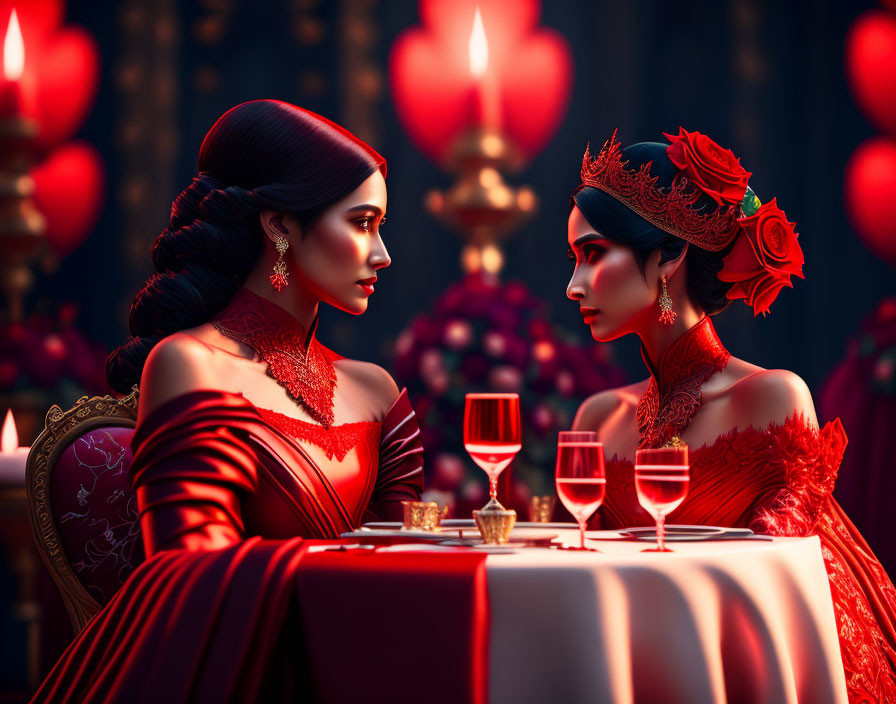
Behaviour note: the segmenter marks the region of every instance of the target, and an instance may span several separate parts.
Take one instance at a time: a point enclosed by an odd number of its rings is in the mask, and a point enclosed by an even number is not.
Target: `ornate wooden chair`
[[[76,633],[105,604],[144,557],[143,545],[140,536],[136,500],[128,481],[128,469],[131,459],[130,442],[136,422],[138,393],[136,385],[131,394],[121,400],[110,397],[82,397],[68,412],[55,405],[47,412],[45,428],[35,441],[27,458],[26,485],[32,528],[41,556],[61,592]]]

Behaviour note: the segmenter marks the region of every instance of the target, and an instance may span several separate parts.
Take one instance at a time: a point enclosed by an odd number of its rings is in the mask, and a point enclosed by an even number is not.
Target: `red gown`
[[[400,518],[402,499],[417,500],[422,490],[422,449],[416,417],[404,391],[380,422],[331,427],[329,455],[341,456],[353,469],[337,488],[289,432],[292,425],[286,417],[257,409],[239,394],[204,389],[175,397],[142,420],[133,437],[132,482],[136,490],[147,557],[101,612],[78,635],[35,695],[34,701],[281,701],[311,698],[309,679],[296,666],[304,661],[301,621],[295,598],[295,575],[306,548],[301,538],[329,538],[356,527],[361,520]],[[307,440],[307,427],[299,432]]]
[[[766,428],[738,430],[719,436],[712,444],[690,450],[691,478],[687,499],[666,518],[668,524],[709,525],[752,528],[757,533],[785,536],[819,536],[834,605],[850,702],[896,702],[896,590],[871,549],[831,495],[847,440],[838,418],[819,429],[810,426],[801,415],[793,415],[781,424],[773,423]],[[699,378],[707,366],[719,368],[718,340],[709,323],[708,330],[690,330],[663,355],[659,374],[648,364],[660,397],[686,398],[690,380]],[[607,497],[599,512],[600,528],[612,529],[636,525],[654,525],[654,519],[638,504],[631,462],[615,456],[606,463]],[[666,426],[666,436],[680,433],[691,417],[685,414]],[[698,384],[696,388],[697,406],[700,401]]]

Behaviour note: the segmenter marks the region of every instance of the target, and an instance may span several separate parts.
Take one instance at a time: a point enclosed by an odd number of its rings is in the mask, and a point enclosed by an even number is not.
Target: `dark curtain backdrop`
[[[533,185],[542,201],[538,216],[507,242],[504,278],[523,280],[553,307],[555,320],[585,336],[575,306],[564,297],[570,271],[565,250],[567,203],[587,140],[602,142],[616,126],[624,143],[656,139],[680,125],[706,133],[735,151],[754,174],[751,184],[764,201],[774,197],[797,224],[806,258],[806,280],[783,292],[767,318],[757,318],[739,301],[715,320],[732,353],[763,366],[795,370],[816,390],[843,353],[848,337],[881,297],[893,291],[894,273],[865,249],[846,222],[842,196],[842,172],[851,149],[874,132],[856,108],[845,82],[843,43],[851,21],[872,3],[835,1],[705,0],[684,4],[641,0],[545,1],[540,22],[561,32],[572,46],[576,73],[570,110],[559,132],[543,153],[511,181]],[[86,26],[99,38],[104,74],[97,103],[81,134],[102,150],[109,173],[108,199],[100,223],[82,247],[41,280],[31,302],[32,309],[71,299],[79,303],[84,333],[112,348],[125,338],[127,306],[149,272],[148,245],[166,223],[171,200],[191,181],[201,137],[219,114],[240,101],[271,96],[308,107],[362,132],[389,160],[389,220],[383,232],[394,263],[382,276],[368,313],[358,319],[333,310],[323,311],[320,337],[344,354],[385,363],[387,344],[458,275],[459,240],[422,211],[422,196],[429,188],[448,186],[451,178],[421,156],[402,132],[388,94],[385,66],[390,44],[402,29],[419,22],[415,0],[228,0],[189,3],[128,1],[117,4],[81,1],[69,4],[68,19]],[[616,358],[632,378],[644,375],[635,340],[614,342]],[[137,61],[139,89],[126,89],[125,72]],[[124,137],[138,124],[139,139]],[[352,34],[360,25],[364,42]]]

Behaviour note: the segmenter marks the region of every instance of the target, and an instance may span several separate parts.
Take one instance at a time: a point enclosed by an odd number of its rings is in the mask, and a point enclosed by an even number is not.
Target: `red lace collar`
[[[725,368],[731,355],[723,346],[709,317],[705,317],[675,341],[661,356],[658,367],[654,367],[642,344],[642,357],[651,374],[647,390],[640,400],[636,412],[636,419],[641,435],[640,447],[659,447],[678,444],[678,438],[702,404],[701,386],[711,377]]]
[[[213,318],[212,323],[223,334],[252,348],[268,366],[267,373],[286,389],[291,397],[306,408],[310,416],[327,429],[334,421],[333,402],[336,385],[336,375],[332,361],[326,350],[314,338],[318,320],[316,316],[308,331],[291,315],[274,303],[244,288],[240,287],[227,307]]]

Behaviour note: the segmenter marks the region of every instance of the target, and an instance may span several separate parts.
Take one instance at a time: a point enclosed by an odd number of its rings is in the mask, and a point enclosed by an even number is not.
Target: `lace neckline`
[[[782,421],[772,420],[765,427],[750,425],[744,428],[738,426],[718,435],[715,439],[704,443],[698,448],[690,447],[689,452],[692,467],[698,463],[694,458],[699,455],[725,449],[726,445],[744,436],[756,438],[762,437],[771,439],[779,435],[787,436],[796,433],[808,433],[813,436],[824,437],[831,435],[835,437],[844,433],[839,417],[819,427],[809,423],[804,413],[796,411]],[[621,464],[634,465],[634,460],[628,457],[620,457],[618,451],[612,457],[606,457],[606,464]]]
[[[651,375],[647,390],[639,401],[636,413],[636,420],[641,436],[639,448],[674,446],[681,442],[679,437],[703,402],[701,387],[711,377],[725,368],[731,356],[718,337],[708,315],[687,331],[667,348],[660,358],[658,367],[653,366],[642,343],[642,357]]]
[[[255,406],[262,418],[270,425],[294,439],[311,443],[323,450],[329,460],[334,458],[341,463],[351,449],[361,444],[365,437],[380,429],[381,421],[362,421],[333,425],[328,428],[296,418],[280,412]]]
[[[325,428],[329,428],[334,421],[333,406],[336,384],[336,373],[328,351],[317,342],[315,335],[318,319],[317,315],[308,331],[291,315],[281,307],[241,286],[229,304],[211,321],[219,332],[252,348],[267,365],[267,373],[281,385],[296,402],[304,406],[311,417]]]

